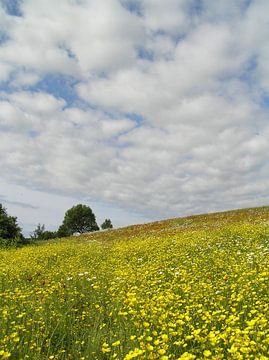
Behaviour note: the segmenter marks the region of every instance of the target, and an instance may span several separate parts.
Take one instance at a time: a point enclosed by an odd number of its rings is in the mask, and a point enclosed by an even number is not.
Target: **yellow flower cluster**
[[[247,359],[264,360],[269,359],[269,208],[262,208],[176,219],[86,235],[76,238],[58,240],[14,250],[0,250],[0,359],[33,359],[37,360],[54,359],[98,360],[113,359],[120,360],[141,359],[150,360]]]

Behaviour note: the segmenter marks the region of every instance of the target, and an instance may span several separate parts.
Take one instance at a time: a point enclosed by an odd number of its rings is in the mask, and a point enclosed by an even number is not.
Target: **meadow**
[[[112,230],[47,242],[18,249],[0,250],[0,359],[25,359],[36,360],[51,359],[96,360],[109,359],[179,359],[183,360],[200,359],[269,359],[269,207],[258,208],[181,218]]]

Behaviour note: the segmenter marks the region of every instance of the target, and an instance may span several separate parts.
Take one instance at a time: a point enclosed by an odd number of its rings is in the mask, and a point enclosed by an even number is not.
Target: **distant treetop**
[[[5,239],[13,239],[17,237],[21,237],[21,228],[18,226],[16,217],[10,216],[7,213],[5,208],[0,203],[0,238]]]
[[[112,223],[110,219],[104,219],[106,220],[102,223],[101,227],[103,230],[108,229],[112,229],[113,227]]]
[[[58,234],[59,237],[73,235],[74,233],[78,233],[82,234],[82,233],[95,231],[99,230],[96,220],[95,216],[90,207],[86,205],[79,204],[75,206],[66,211],[62,225],[59,227]]]

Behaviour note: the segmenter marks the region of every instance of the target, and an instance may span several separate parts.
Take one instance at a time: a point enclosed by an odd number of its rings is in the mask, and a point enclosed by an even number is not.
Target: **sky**
[[[25,234],[29,234],[40,222],[52,231],[59,226],[67,209],[78,203],[88,204],[96,214],[99,225],[108,216],[116,227],[155,220],[193,214],[269,204],[269,37],[269,0],[12,0],[0,0],[0,201],[12,215],[17,216]]]

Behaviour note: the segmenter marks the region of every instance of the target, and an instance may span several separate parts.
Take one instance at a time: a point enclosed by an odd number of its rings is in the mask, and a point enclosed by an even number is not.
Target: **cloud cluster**
[[[9,14],[4,5],[0,6],[0,78],[3,84],[0,99],[0,168],[6,170],[0,175],[5,179],[37,189],[90,198],[138,211],[152,218],[262,204],[268,202],[269,178],[267,155],[269,148],[268,98],[269,82],[268,20],[269,3],[265,0],[241,1],[134,0],[109,0],[104,2],[96,0],[25,0],[20,2],[19,16]],[[62,97],[57,97],[52,86],[45,91],[39,85],[51,75],[62,76]],[[72,91],[76,94],[72,100],[64,96],[67,76],[73,79]]]

